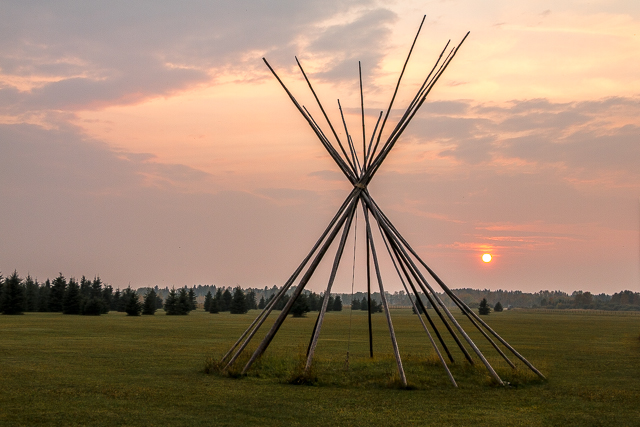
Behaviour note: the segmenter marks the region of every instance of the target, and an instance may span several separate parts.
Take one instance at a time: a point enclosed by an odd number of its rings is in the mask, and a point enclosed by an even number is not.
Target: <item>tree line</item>
[[[198,299],[204,302],[204,309],[209,313],[229,312],[233,314],[241,314],[253,309],[263,309],[281,289],[276,286],[260,288],[220,287],[213,285],[197,285],[175,289],[151,287],[134,290],[129,286],[123,290],[115,289],[110,285],[103,283],[97,275],[92,281],[83,275],[79,281],[72,277],[67,280],[61,272],[55,279],[40,283],[29,275],[23,279],[15,272],[5,279],[0,273],[0,313],[45,312],[61,312],[67,314],[98,315],[113,311],[126,312],[131,315],[152,314],[159,309],[164,309],[167,314],[174,315],[187,314],[198,307]],[[486,299],[488,304],[494,307],[498,303],[506,308],[520,307],[531,308],[621,310],[640,310],[640,293],[627,290],[609,295],[578,291],[569,294],[559,291],[540,291],[532,294],[519,291],[494,291],[465,288],[453,290],[459,298],[473,308],[478,308],[480,299]],[[365,292],[330,294],[327,311],[341,311],[344,304],[354,310],[367,310],[368,298]],[[310,311],[319,311],[323,300],[323,294],[305,290],[292,307],[292,315],[301,316]],[[384,292],[389,306],[411,307],[411,301],[404,291],[394,293]],[[380,293],[371,293],[372,312],[382,312]],[[281,310],[289,300],[292,289],[274,305],[274,310]],[[446,306],[453,307],[454,303],[444,294],[438,294]],[[430,308],[429,301],[421,294],[425,307]]]

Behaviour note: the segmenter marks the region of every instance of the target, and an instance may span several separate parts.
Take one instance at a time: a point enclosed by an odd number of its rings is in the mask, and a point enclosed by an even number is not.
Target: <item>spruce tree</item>
[[[164,308],[167,315],[175,315],[180,314],[178,304],[178,297],[174,287],[173,287],[165,299]]]
[[[188,292],[186,287],[182,287],[178,293],[178,303],[179,311],[177,314],[187,315],[191,310],[191,303]]]
[[[81,314],[84,315],[94,316],[98,316],[105,312],[105,304],[102,298],[89,297],[89,299],[84,301]]]
[[[274,306],[274,310],[283,310],[285,306],[288,302],[290,298],[290,296],[285,294],[286,295],[282,295],[280,299],[276,302]],[[276,295],[272,296],[275,297],[275,296]]]
[[[238,285],[234,290],[232,301],[230,305],[230,310],[231,314],[242,314],[247,313],[248,309],[247,310],[246,298],[242,290]]]
[[[499,302],[498,301],[494,307],[494,312],[501,312],[503,311],[503,307],[501,303]]]
[[[357,298],[353,298],[351,304],[351,310],[360,310],[361,307],[360,302]]]
[[[222,311],[223,302],[222,301],[222,295],[223,295],[222,291],[219,287],[216,291],[212,304],[215,304],[216,308],[217,311],[212,311],[212,309],[210,306],[210,313],[217,313],[221,311]]]
[[[335,301],[333,296],[331,295],[329,295],[328,303],[326,309],[327,312],[333,311],[334,309]]]
[[[319,311],[321,303],[321,299],[320,299],[319,295],[314,292],[312,292],[308,295],[307,299],[310,311]]]
[[[219,302],[220,300],[214,297],[211,302],[209,308],[209,313],[215,314],[220,312]]]
[[[59,276],[53,280],[50,291],[49,302],[49,310],[53,312],[63,312],[63,307],[62,303],[67,283],[65,277],[59,272]]]
[[[4,280],[3,290],[0,299],[0,313],[10,315],[22,314],[24,309],[24,290],[21,285],[22,279],[21,280],[15,270],[13,274]]]
[[[310,309],[307,296],[302,292],[295,301],[292,306],[290,311],[293,317],[304,317],[305,314],[310,311]]]
[[[89,280],[83,275],[81,278],[80,283],[80,293],[83,299],[87,300],[91,298],[92,294],[92,282]]]
[[[210,312],[210,306],[213,299],[213,297],[211,291],[208,291],[205,297],[204,304],[204,309],[206,312]]]
[[[116,311],[119,312],[125,312],[127,303],[129,298],[128,299],[129,296],[126,291],[126,288],[125,290],[120,292],[120,297],[117,301]]]
[[[225,311],[230,311],[231,303],[232,303],[233,297],[229,289],[230,288],[227,288],[222,295],[222,301],[220,309],[220,311],[224,312]]]
[[[160,295],[156,295],[156,309],[162,309],[163,307],[164,306],[162,297]]]
[[[70,278],[69,283],[67,286],[63,295],[62,308],[63,314],[80,314],[81,308],[82,297],[80,293],[80,288],[77,282],[74,278]]]
[[[143,305],[140,301],[136,291],[130,288],[130,286],[124,290],[124,295],[125,305],[124,310],[128,316],[139,316],[142,310]]]
[[[336,295],[333,306],[333,311],[342,311],[343,307],[342,301],[340,295]]]
[[[260,300],[258,305],[258,309],[264,309],[266,305],[266,303],[263,295]]]
[[[487,302],[486,298],[483,298],[479,305],[478,310],[480,315],[489,315],[491,311],[491,309],[488,303]]]
[[[38,311],[38,302],[39,286],[37,280],[34,283],[34,281],[29,274],[25,279],[24,285],[25,289],[25,311],[30,312],[34,312]]]
[[[370,308],[367,307],[369,306],[368,299],[365,297],[364,296],[360,303],[360,309],[364,311],[366,311]]]
[[[197,301],[194,287],[192,287],[188,292],[189,306],[189,311],[195,311],[197,307]]]
[[[154,315],[156,310],[156,300],[157,296],[154,290],[150,289],[145,296],[143,305],[142,314],[145,315]]]
[[[37,302],[39,312],[49,312],[49,301],[51,284],[48,278],[43,285],[39,287],[38,292],[38,304]]]
[[[252,310],[258,308],[256,300],[256,296],[255,292],[252,290],[247,294],[246,299],[246,305],[248,310]]]
[[[102,290],[102,299],[104,303],[104,313],[108,313],[111,309],[113,302],[114,294],[112,286],[108,285],[105,284],[105,285]]]

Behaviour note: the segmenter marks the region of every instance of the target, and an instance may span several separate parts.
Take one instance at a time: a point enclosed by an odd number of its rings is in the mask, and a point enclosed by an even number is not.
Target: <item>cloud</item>
[[[7,160],[0,169],[0,199],[3,207],[0,211],[0,270],[17,269],[21,274],[29,272],[42,280],[62,270],[67,276],[100,275],[115,286],[124,287],[129,282],[135,287],[155,284],[183,286],[196,283],[235,284],[258,286],[281,284],[326,225],[340,202],[308,191],[288,189],[262,189],[257,195],[244,191],[194,191],[186,184],[203,180],[215,184],[209,175],[183,165],[155,164],[151,155],[115,152],[103,143],[80,136],[74,128],[49,130],[33,125],[0,125],[0,158]]]
[[[311,55],[316,51],[322,55],[341,41],[347,52],[345,60],[365,52],[389,31],[383,28],[394,17],[391,12],[381,9],[363,13],[351,24],[326,27],[325,22],[352,10],[371,6],[371,0],[297,2],[290,0],[259,2],[245,0],[234,2],[214,2],[188,1],[177,4],[169,2],[141,2],[117,4],[89,3],[81,4],[71,1],[44,3],[4,4],[0,16],[0,81],[4,80],[2,90],[2,108],[12,116],[27,111],[53,109],[72,110],[101,108],[108,105],[137,103],[151,97],[164,96],[210,81],[230,72],[237,78],[267,76],[258,58],[263,55],[291,60],[303,38],[311,43]],[[367,59],[369,69],[375,69],[382,55],[374,55]],[[326,73],[335,77],[341,75],[343,64],[339,63]]]
[[[637,166],[640,162],[640,125],[636,118],[640,112],[640,100],[636,97],[616,97],[587,102],[555,103],[545,99],[513,101],[505,105],[493,105],[475,104],[470,101],[458,101],[449,109],[435,105],[428,111],[422,111],[407,130],[407,137],[421,143],[435,143],[443,147],[439,152],[440,156],[471,165],[490,164],[494,166],[499,162],[534,164],[542,168],[564,168],[555,171],[569,176],[575,174],[581,177],[596,173],[618,173],[621,179],[628,180],[630,175],[634,177],[634,187],[640,185]]]

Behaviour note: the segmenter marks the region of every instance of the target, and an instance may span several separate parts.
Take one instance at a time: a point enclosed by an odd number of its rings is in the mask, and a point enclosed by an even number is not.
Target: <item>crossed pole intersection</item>
[[[338,145],[338,151],[306,108],[299,103],[267,61],[263,60],[315,134],[351,184],[353,188],[309,253],[283,286],[221,360],[225,370],[233,365],[271,313],[277,303],[289,290],[301,274],[305,271],[281,312],[242,370],[243,376],[266,350],[336,237],[341,234],[323,300],[307,350],[305,373],[311,367],[326,312],[331,291],[358,205],[362,206],[366,229],[367,279],[369,340],[370,357],[373,357],[373,340],[371,322],[371,276],[370,261],[372,261],[401,382],[406,386],[407,382],[384,289],[376,248],[373,237],[370,215],[377,225],[385,247],[413,307],[430,341],[453,386],[458,387],[444,358],[423,319],[421,313],[425,316],[451,363],[455,360],[420,297],[420,291],[424,295],[468,362],[474,364],[473,358],[462,342],[466,341],[492,377],[499,385],[504,383],[483,354],[461,326],[419,269],[418,264],[435,280],[445,293],[506,362],[514,369],[514,364],[492,339],[492,335],[537,375],[544,379],[543,375],[459,299],[418,255],[392,224],[370,195],[367,187],[395,144],[424,102],[426,98],[468,35],[442,59],[448,47],[448,43],[399,121],[378,151],[381,137],[408,62],[423,24],[423,18],[399,77],[393,96],[381,125],[382,110],[379,115],[368,146],[366,142],[361,66],[359,65],[363,144],[361,161],[350,134],[339,102],[339,109],[347,139],[348,153],[297,57],[296,62],[316,101]],[[463,339],[458,338],[456,329]]]

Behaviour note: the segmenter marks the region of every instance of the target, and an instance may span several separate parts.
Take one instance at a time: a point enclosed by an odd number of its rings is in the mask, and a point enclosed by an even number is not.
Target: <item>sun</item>
[[[486,263],[487,263],[491,262],[492,258],[492,255],[488,253],[486,253],[482,255],[482,261]]]

